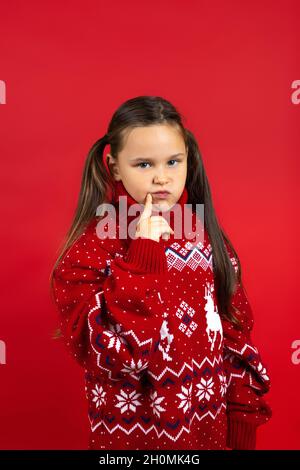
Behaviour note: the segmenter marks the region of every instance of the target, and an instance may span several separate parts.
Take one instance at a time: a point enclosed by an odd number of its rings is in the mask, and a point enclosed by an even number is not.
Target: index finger
[[[145,204],[144,209],[141,215],[140,220],[143,219],[150,217],[152,212],[152,197],[151,193],[147,193],[145,200]]]

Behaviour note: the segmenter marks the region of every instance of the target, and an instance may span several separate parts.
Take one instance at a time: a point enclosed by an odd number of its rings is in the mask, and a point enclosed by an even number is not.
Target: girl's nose
[[[166,176],[162,175],[161,175],[154,177],[154,183],[157,184],[167,184],[168,181]]]

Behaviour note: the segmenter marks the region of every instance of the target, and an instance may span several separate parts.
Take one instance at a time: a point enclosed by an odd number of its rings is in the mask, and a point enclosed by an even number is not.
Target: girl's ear
[[[120,181],[121,179],[121,177],[119,173],[118,163],[116,159],[110,154],[109,153],[106,155],[106,159],[107,165],[111,174],[116,181]]]

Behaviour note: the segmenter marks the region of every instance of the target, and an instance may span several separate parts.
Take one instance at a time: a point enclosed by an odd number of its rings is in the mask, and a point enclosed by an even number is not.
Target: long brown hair
[[[193,211],[197,204],[204,204],[204,224],[212,247],[216,297],[220,314],[240,328],[241,323],[234,313],[240,314],[238,309],[231,305],[231,298],[237,282],[242,284],[240,260],[230,240],[218,222],[213,205],[209,183],[204,167],[201,154],[196,140],[192,132],[183,126],[181,114],[170,102],[160,96],[139,96],[126,101],[116,110],[111,119],[105,136],[96,141],[89,151],[84,166],[79,197],[74,218],[60,249],[60,253],[54,265],[50,275],[50,281],[51,291],[53,296],[53,274],[61,259],[81,234],[86,226],[96,214],[97,207],[104,202],[109,202],[108,193],[114,194],[114,179],[104,164],[103,157],[105,146],[110,144],[110,154],[116,158],[124,145],[124,137],[127,131],[135,127],[139,127],[158,124],[167,124],[176,126],[182,135],[188,150],[186,187],[188,192],[188,199],[187,203],[192,204]],[[237,262],[237,273],[235,271],[223,240],[227,242]],[[59,336],[59,329],[55,337]]]

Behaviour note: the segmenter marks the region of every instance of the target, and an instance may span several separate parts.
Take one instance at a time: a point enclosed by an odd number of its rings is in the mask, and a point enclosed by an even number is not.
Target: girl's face
[[[156,208],[161,211],[168,210],[178,201],[184,189],[187,175],[187,150],[183,138],[178,130],[173,126],[166,124],[133,128],[126,136],[123,149],[118,155],[118,160],[114,159],[110,154],[107,154],[107,162],[115,180],[121,181],[129,194],[140,204],[145,204],[145,199],[148,192],[152,193],[152,201]],[[167,191],[169,192],[164,198],[160,198],[154,193],[158,191]]]

